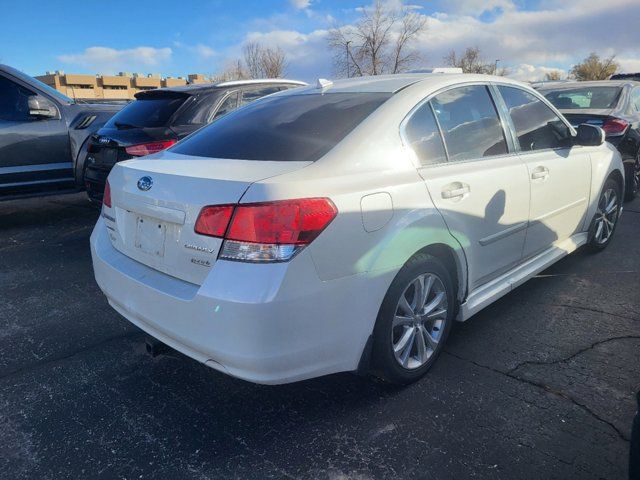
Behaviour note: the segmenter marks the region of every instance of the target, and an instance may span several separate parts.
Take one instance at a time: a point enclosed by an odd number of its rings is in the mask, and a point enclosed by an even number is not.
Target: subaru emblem
[[[153,182],[152,178],[148,176],[143,176],[145,177],[142,177],[138,180],[137,185],[138,189],[142,191],[146,191],[150,190],[153,184]]]

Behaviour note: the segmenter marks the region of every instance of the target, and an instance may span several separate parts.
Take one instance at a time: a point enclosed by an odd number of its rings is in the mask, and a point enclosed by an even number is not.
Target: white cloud
[[[512,0],[448,0],[441,4],[446,7],[447,11],[458,14],[471,15],[480,15],[486,12],[490,12],[499,9],[509,10],[516,8]]]
[[[567,77],[567,71],[552,67],[540,66],[536,66],[528,64],[521,64],[510,69],[508,76],[518,80],[531,82],[534,81],[540,81],[544,80],[547,73],[560,72],[562,78]]]
[[[301,10],[309,8],[312,2],[311,0],[289,0],[289,3],[296,9]]]
[[[192,51],[199,57],[202,59],[208,59],[217,55],[217,52],[212,48],[208,46],[201,44],[196,45],[188,48]]]
[[[636,54],[635,58],[631,58],[621,57],[616,59],[620,66],[620,73],[631,73],[640,72],[640,54]]]
[[[158,67],[163,65],[170,61],[172,54],[172,49],[167,47],[161,48],[142,46],[134,48],[118,50],[113,48],[98,46],[85,48],[83,52],[75,54],[66,54],[58,56],[59,60],[68,64],[81,66],[97,72],[115,72],[121,70],[139,70],[143,68]]]

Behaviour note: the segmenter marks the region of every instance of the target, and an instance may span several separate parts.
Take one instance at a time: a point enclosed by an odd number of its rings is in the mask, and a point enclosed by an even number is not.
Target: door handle
[[[534,180],[538,180],[545,179],[549,176],[549,170],[545,167],[539,166],[533,170],[531,174],[531,178]]]
[[[444,188],[441,193],[441,197],[444,199],[448,199],[461,198],[466,194],[470,193],[470,186],[466,184],[462,184],[458,182],[453,185]]]

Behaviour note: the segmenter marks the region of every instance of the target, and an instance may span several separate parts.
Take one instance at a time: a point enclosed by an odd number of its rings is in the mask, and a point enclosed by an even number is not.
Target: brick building
[[[113,76],[104,75],[66,74],[61,71],[48,72],[36,78],[71,98],[82,99],[100,99],[123,100],[133,99],[135,94],[141,91],[163,87],[170,87],[191,84],[207,83],[207,78],[201,74],[189,74],[187,79],[180,77],[162,77],[158,74],[134,74],[123,72]]]

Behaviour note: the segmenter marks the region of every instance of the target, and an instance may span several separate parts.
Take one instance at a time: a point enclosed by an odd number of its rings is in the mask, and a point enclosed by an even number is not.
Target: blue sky
[[[61,69],[69,73],[110,73],[125,71],[179,76],[197,72],[213,75],[240,54],[243,43],[253,40],[283,48],[289,58],[288,77],[310,80],[319,76],[330,77],[332,73],[331,57],[326,45],[326,32],[334,23],[349,24],[359,17],[358,8],[369,5],[373,0],[328,0],[190,0],[186,2],[131,0],[49,2],[25,0],[2,0],[0,20],[0,62],[9,64],[35,76],[49,70]],[[615,53],[624,70],[640,71],[640,2],[636,0],[610,0],[603,2],[572,0],[467,0],[431,1],[409,0],[403,3],[428,19],[428,28],[414,46],[423,54],[425,66],[441,66],[443,56],[451,49],[461,50],[468,46],[478,45],[488,60],[500,59],[514,77],[530,80],[543,77],[547,71],[555,69],[565,70],[592,51],[607,55]],[[402,4],[402,0],[383,0],[392,7]]]

